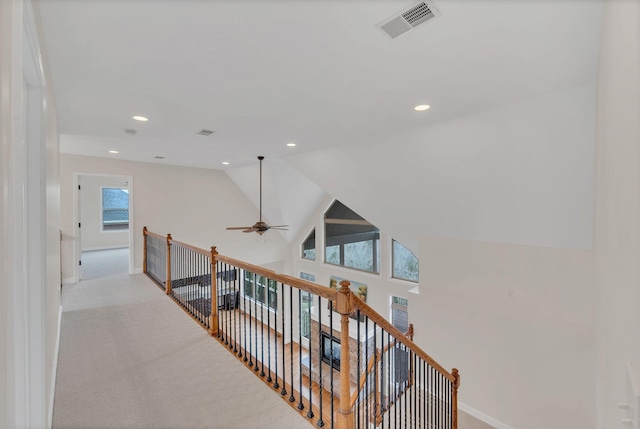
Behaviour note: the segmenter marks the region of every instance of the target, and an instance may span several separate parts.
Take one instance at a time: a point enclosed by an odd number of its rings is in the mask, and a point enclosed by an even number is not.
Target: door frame
[[[129,232],[128,236],[129,246],[129,274],[134,274],[135,270],[134,257],[135,253],[134,202],[134,183],[133,176],[116,174],[96,173],[73,172],[73,179],[72,183],[73,195],[73,215],[74,235],[73,258],[73,278],[72,282],[75,283],[80,280],[80,266],[74,262],[81,260],[81,240],[80,215],[80,201],[78,185],[80,185],[80,176],[116,177],[126,179],[129,184]]]

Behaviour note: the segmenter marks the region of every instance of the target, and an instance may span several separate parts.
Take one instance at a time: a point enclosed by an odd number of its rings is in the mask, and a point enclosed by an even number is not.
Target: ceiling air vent
[[[196,134],[199,134],[197,135],[208,136],[214,133],[214,131],[205,129],[203,129]]]
[[[124,129],[125,133],[129,135],[136,135],[137,133],[137,131],[132,129]]]
[[[391,17],[383,21],[376,26],[392,39],[440,15],[439,11],[431,1],[420,1],[415,3]]]

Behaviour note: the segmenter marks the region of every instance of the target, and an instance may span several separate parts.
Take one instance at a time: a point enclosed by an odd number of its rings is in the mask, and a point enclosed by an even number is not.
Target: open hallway
[[[53,428],[310,428],[309,424],[263,383],[257,382],[254,375],[189,317],[143,274],[114,276],[63,287],[62,303],[63,308],[60,353],[55,398]]]

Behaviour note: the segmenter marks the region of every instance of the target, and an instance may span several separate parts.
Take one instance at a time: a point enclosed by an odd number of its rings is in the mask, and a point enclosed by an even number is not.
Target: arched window
[[[417,257],[408,249],[397,241],[392,240],[392,277],[417,283],[419,279],[419,263]]]
[[[379,273],[379,229],[374,226],[340,202],[336,200],[325,213],[325,262],[327,263],[375,273]]]

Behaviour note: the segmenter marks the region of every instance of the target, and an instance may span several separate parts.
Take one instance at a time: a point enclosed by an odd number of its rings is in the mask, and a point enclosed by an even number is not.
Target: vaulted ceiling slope
[[[272,216],[292,212],[292,206],[328,191],[379,226],[409,240],[417,233],[533,244],[575,247],[590,246],[589,215],[574,216],[590,205],[592,177],[593,123],[601,9],[601,0],[536,1],[532,0],[435,0],[441,16],[392,40],[374,26],[414,3],[405,1],[323,0],[280,1],[122,0],[41,0],[40,7],[58,112],[62,152],[94,156],[113,156],[106,152],[117,149],[123,159],[219,169],[236,169],[255,164],[256,154],[291,166],[273,171],[272,183],[301,183],[270,197],[279,204]],[[258,187],[240,171],[228,172],[245,192]],[[303,210],[281,222],[303,224]],[[136,113],[150,117],[144,124],[130,119]],[[416,104],[432,105],[428,112],[413,111]],[[203,128],[216,131],[208,137],[195,134]],[[403,213],[402,222],[392,221],[392,213]],[[296,179],[295,171],[312,182]],[[137,131],[136,135],[125,134],[125,128]],[[532,229],[523,228],[535,219]],[[284,145],[295,141],[295,149]]]

